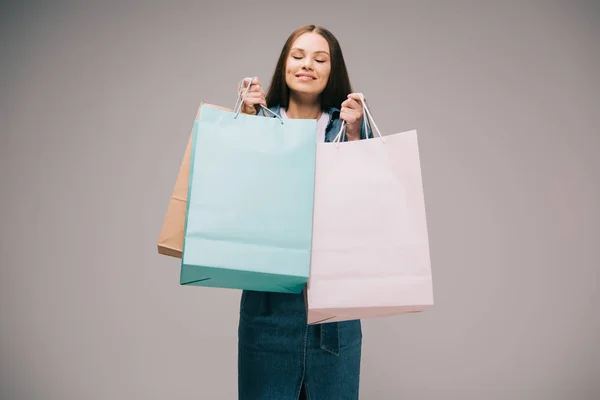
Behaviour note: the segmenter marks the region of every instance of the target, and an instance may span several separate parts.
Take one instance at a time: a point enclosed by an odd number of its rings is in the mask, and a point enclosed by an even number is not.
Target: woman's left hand
[[[360,139],[362,116],[363,118],[363,108],[359,93],[351,93],[345,101],[341,105],[340,119],[344,120],[346,123],[346,134],[348,141],[356,140]]]

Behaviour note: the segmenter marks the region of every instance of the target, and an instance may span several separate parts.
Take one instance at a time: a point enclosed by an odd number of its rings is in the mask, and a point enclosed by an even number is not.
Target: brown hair
[[[296,39],[304,33],[313,32],[322,35],[328,43],[330,48],[331,69],[329,78],[326,86],[320,97],[321,107],[324,111],[333,107],[340,108],[342,102],[346,100],[348,94],[352,93],[352,88],[343,56],[341,48],[338,41],[330,31],[322,27],[313,25],[304,25],[294,31],[288,38],[283,47],[274,71],[266,98],[267,105],[270,107],[277,105],[284,107],[288,107],[289,97],[289,89],[286,83],[285,68],[288,56],[292,45]]]

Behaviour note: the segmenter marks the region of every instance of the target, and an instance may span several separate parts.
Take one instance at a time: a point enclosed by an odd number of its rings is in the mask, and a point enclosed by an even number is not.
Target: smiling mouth
[[[296,75],[297,78],[304,81],[309,81],[317,79],[313,77],[308,75]]]

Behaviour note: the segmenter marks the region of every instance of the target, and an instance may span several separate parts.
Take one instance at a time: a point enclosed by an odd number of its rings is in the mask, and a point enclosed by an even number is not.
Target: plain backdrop
[[[201,101],[233,108],[237,82],[245,76],[257,76],[267,85],[286,37],[297,27],[310,22],[328,27],[340,40],[355,90],[365,93],[379,128],[386,134],[418,129],[435,289],[435,307],[423,314],[365,320],[360,399],[594,400],[600,398],[600,322],[598,282],[600,259],[600,3],[596,1],[306,1],[298,2],[134,2],[4,1],[0,13],[0,394],[2,400],[236,399],[237,390],[237,327],[240,291],[179,286],[179,260],[157,254],[156,243],[196,111]]]

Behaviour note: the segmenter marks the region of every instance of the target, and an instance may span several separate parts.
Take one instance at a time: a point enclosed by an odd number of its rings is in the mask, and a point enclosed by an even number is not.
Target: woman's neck
[[[303,100],[291,95],[290,96],[286,113],[289,118],[296,119],[319,119],[322,112],[320,103],[314,100],[310,101]]]

